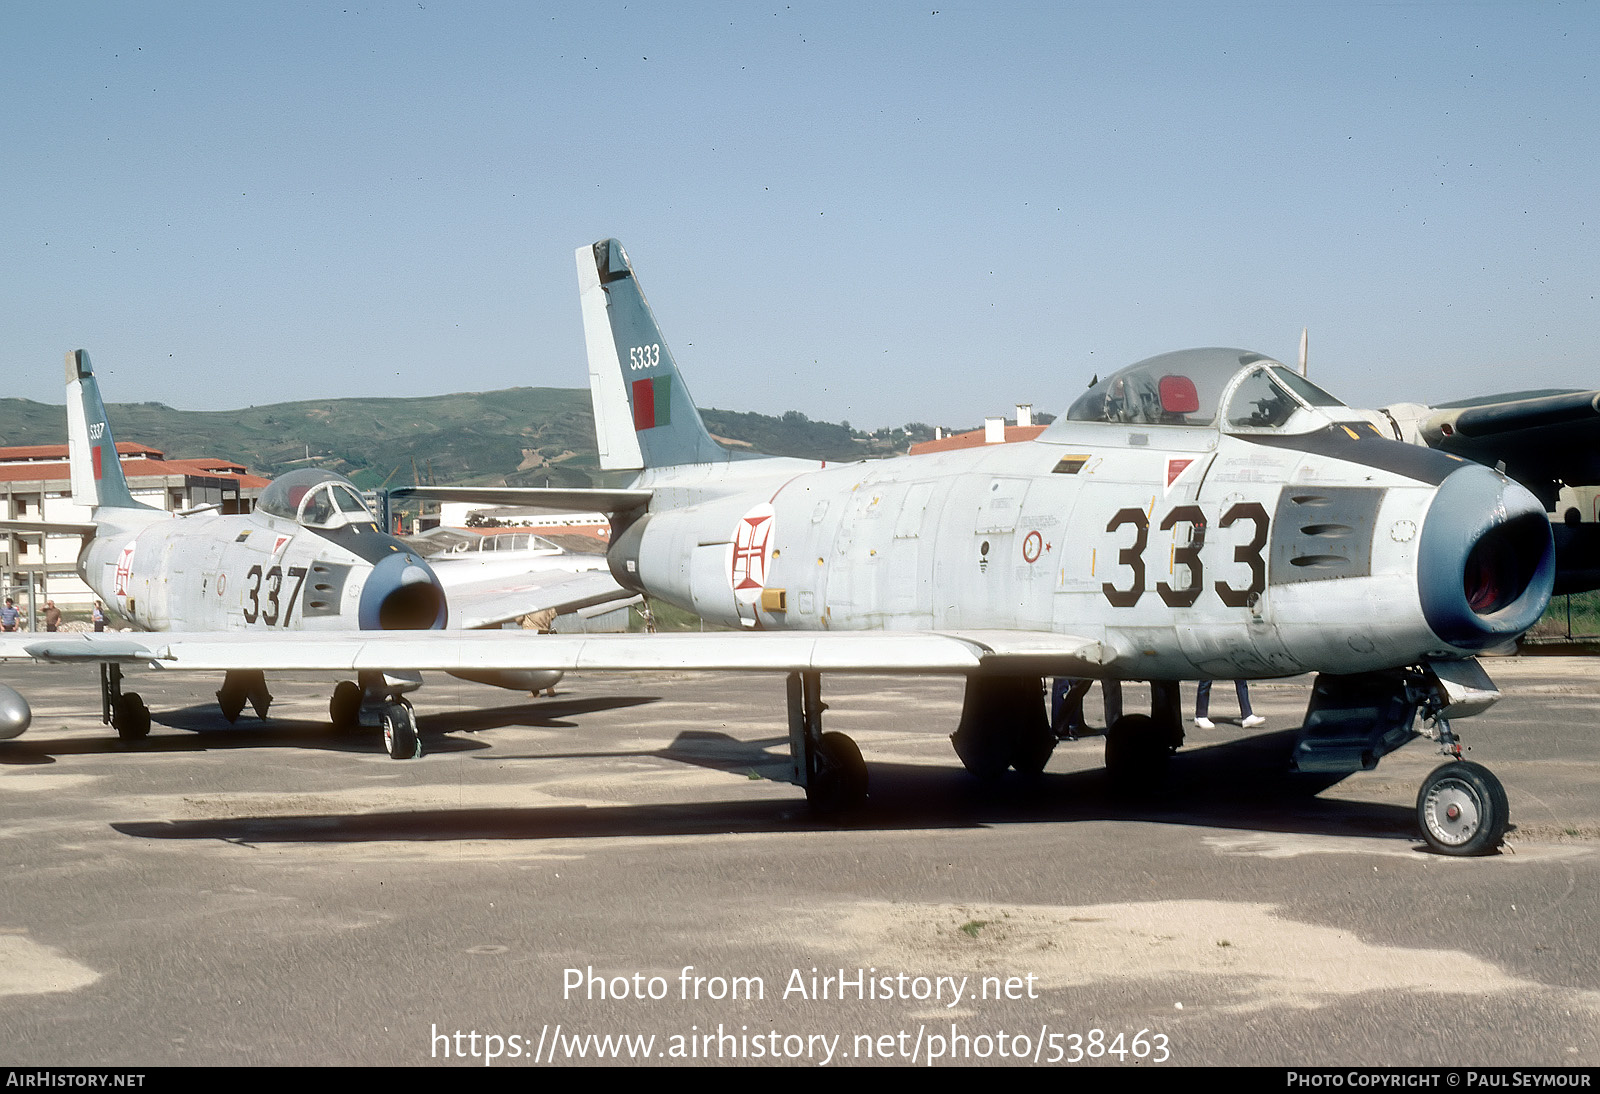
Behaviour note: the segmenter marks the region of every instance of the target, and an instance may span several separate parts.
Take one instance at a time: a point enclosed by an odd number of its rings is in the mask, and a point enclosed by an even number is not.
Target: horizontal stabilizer
[[[106,634],[86,634],[42,640],[36,636],[0,637],[0,660],[32,659],[51,662],[146,661],[155,668],[217,672],[245,668],[273,671],[456,670],[667,671],[818,672],[892,674],[963,674],[1046,670],[1055,675],[1103,676],[1110,666],[1109,651],[1097,641],[1067,636],[1005,632],[898,633],[877,631],[765,632],[700,632],[661,634],[542,635],[523,631],[492,630],[431,632],[389,631],[266,634],[214,633],[147,635],[134,639]]]
[[[607,568],[601,568],[576,573],[559,571],[531,572],[520,579],[511,581],[500,578],[447,586],[451,628],[466,629],[491,627],[531,614],[552,609],[561,614],[606,603],[636,599],[636,594],[619,586]]]
[[[96,535],[99,526],[92,522],[79,522],[23,519],[0,519],[0,532],[11,532],[21,534],[74,534],[86,537]]]

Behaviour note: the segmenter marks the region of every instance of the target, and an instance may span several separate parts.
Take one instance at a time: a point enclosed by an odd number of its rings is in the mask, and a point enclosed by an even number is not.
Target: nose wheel
[[[391,758],[398,759],[416,758],[422,754],[415,715],[410,703],[401,699],[384,705],[381,715],[384,745]]]
[[[1490,854],[1500,846],[1507,828],[1509,815],[1507,797],[1499,779],[1479,763],[1458,760],[1438,767],[1423,782],[1417,798],[1418,823],[1425,841],[1437,853],[1455,856],[1472,856]]]

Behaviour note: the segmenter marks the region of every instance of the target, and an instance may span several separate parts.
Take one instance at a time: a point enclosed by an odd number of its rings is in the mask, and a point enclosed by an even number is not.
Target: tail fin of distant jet
[[[602,468],[609,470],[726,462],[733,458],[707,431],[635,277],[621,244],[613,238],[576,251],[594,414]]]
[[[132,498],[118,458],[114,440],[86,350],[77,350],[66,354],[67,405],[69,457],[74,502],[100,507],[150,509]]]

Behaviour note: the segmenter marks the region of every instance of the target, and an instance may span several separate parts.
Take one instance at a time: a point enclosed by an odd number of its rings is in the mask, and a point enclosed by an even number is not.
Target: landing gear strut
[[[787,675],[787,688],[791,751],[795,781],[805,788],[808,803],[819,815],[834,816],[859,808],[867,797],[867,769],[856,743],[845,734],[821,731],[821,715],[826,706],[820,699],[820,674],[813,672],[797,672]]]
[[[148,709],[139,694],[121,691],[122,672],[120,665],[113,663],[100,663],[100,681],[103,723],[113,726],[122,741],[132,741],[147,737],[150,727],[150,717]]]

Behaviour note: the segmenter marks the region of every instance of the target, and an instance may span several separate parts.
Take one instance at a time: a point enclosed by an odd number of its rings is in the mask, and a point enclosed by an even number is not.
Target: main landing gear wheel
[[[146,737],[150,729],[150,716],[149,711],[139,694],[130,692],[121,694],[114,700],[112,723],[122,741],[133,741]]]
[[[1014,746],[1009,764],[1018,774],[1028,778],[1034,778],[1042,774],[1052,755],[1058,740],[1053,732],[1037,733],[1025,733],[1020,734]]]
[[[1417,817],[1423,837],[1434,852],[1455,856],[1475,856],[1493,853],[1500,845],[1508,825],[1509,813],[1506,794],[1498,778],[1482,765],[1466,761],[1454,761],[1438,767],[1423,782],[1417,798]]]
[[[951,735],[951,743],[958,757],[969,774],[984,782],[992,782],[1000,778],[1011,764],[1014,743],[1009,734],[989,731],[989,726],[975,730],[959,731]]]
[[[823,816],[834,816],[860,807],[866,800],[868,778],[867,769],[858,747],[849,736],[838,732],[826,732],[821,735],[816,748],[816,770],[807,781],[806,796],[812,809]]]
[[[1166,734],[1149,715],[1129,714],[1117,719],[1108,729],[1106,737],[1105,764],[1113,783],[1119,790],[1135,792],[1149,791],[1159,786],[1164,778],[1173,748]]]
[[[231,724],[235,724],[242,711],[247,700],[243,692],[225,687],[215,693],[220,711],[227,722]]]
[[[330,701],[329,710],[331,723],[334,729],[342,731],[352,729],[358,726],[362,699],[362,691],[359,685],[352,681],[341,681],[336,686]]]
[[[421,747],[414,711],[408,702],[401,700],[385,704],[382,714],[382,723],[384,746],[392,759],[406,759],[420,757]]]

